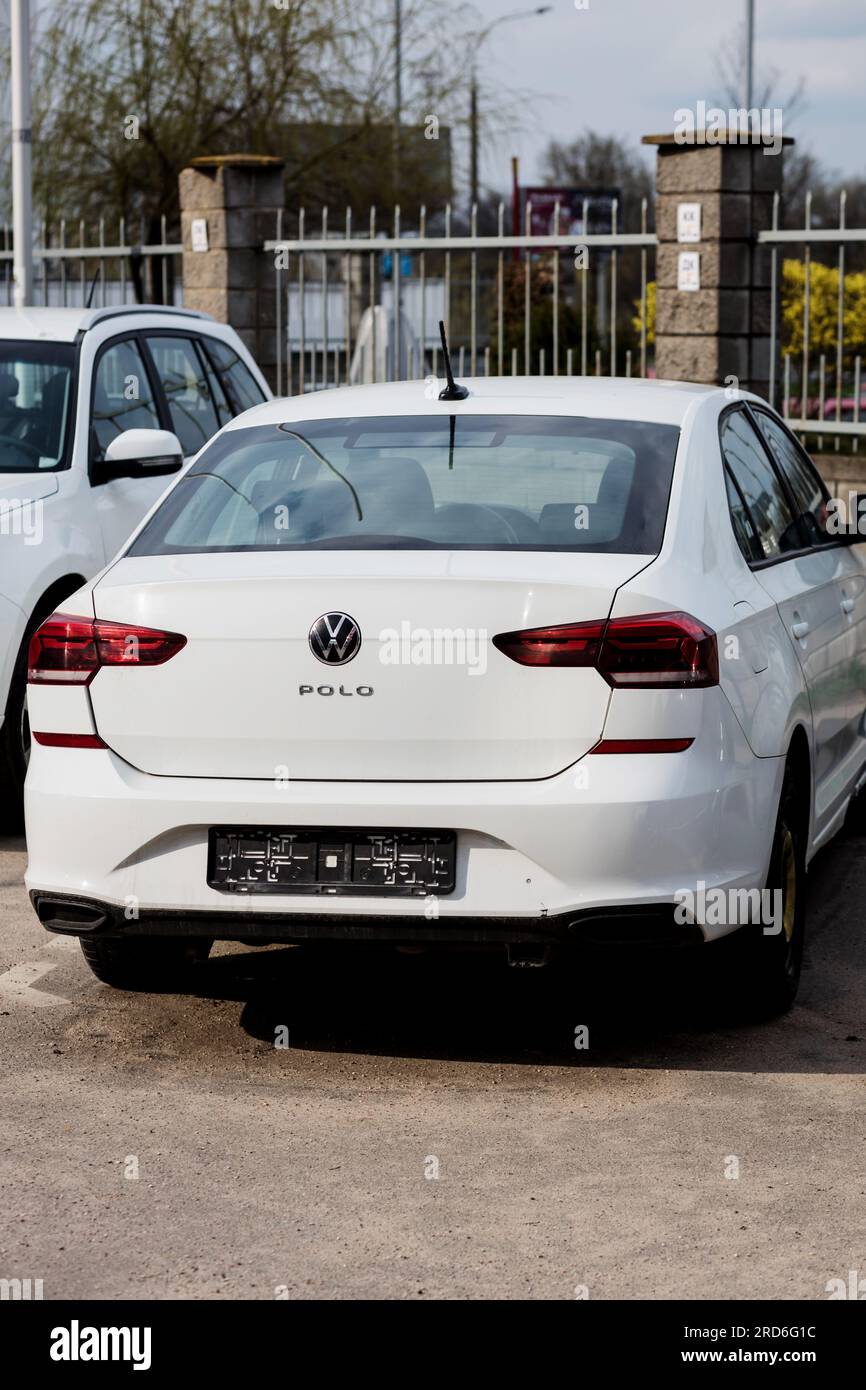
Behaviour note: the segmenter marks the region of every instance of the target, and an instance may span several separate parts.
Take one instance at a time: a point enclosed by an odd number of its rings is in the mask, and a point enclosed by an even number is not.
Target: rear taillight
[[[694,739],[688,738],[646,739],[603,739],[589,751],[594,755],[609,755],[645,753],[656,754],[680,752],[685,751],[692,746]]]
[[[701,688],[718,684],[719,672],[716,634],[685,612],[668,612],[533,629],[497,635],[493,639],[494,645],[507,656],[522,665],[595,667],[611,686],[638,688]]]
[[[497,635],[492,638],[494,646],[519,664],[537,666],[596,666],[606,623],[602,621],[589,622],[526,630]]]
[[[36,743],[45,747],[84,749],[104,749],[108,747],[99,736],[88,734],[38,732],[34,730],[33,737]]]
[[[36,684],[88,684],[101,667],[155,665],[165,663],[186,645],[186,638],[178,634],[126,624],[70,616],[60,613],[52,615],[37,631],[29,643],[28,682]]]

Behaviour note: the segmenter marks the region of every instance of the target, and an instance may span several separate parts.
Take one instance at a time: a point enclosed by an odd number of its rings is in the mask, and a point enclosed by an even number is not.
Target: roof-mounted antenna
[[[447,385],[439,394],[439,399],[445,401],[465,400],[469,394],[468,388],[455,382],[452,369],[444,322],[440,320],[439,325]]]
[[[102,268],[101,263],[97,268],[92,280],[86,302],[85,307],[89,309],[92,305],[93,297],[97,282],[100,280]]]

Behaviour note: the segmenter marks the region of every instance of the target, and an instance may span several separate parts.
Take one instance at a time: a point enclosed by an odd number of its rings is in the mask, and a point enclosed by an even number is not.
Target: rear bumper
[[[151,776],[137,771],[110,751],[34,747],[25,792],[29,862],[25,881],[33,899],[92,904],[107,914],[102,931],[192,931],[232,939],[302,939],[318,937],[441,940],[461,931],[478,940],[538,939],[547,932],[569,935],[571,922],[623,921],[637,910],[670,909],[682,890],[764,886],[785,760],[754,758],[721,691],[707,691],[693,747],[678,754],[590,755],[556,777],[534,782],[446,783],[377,783],[275,782]],[[278,826],[301,825],[455,829],[458,849],[455,891],[435,899],[314,897],[287,894],[237,897],[207,884],[208,831],[212,825]],[[733,926],[701,923],[705,939],[725,935]],[[55,912],[42,912],[48,929],[72,930]]]
[[[256,916],[246,912],[147,912],[129,920],[123,908],[93,900],[42,894],[34,891],[30,899],[45,929],[62,935],[128,937],[184,935],[258,944],[327,941],[454,946],[534,945],[547,946],[571,944],[612,946],[687,947],[704,941],[699,925],[677,925],[670,905],[578,911],[540,918],[446,917],[434,922],[415,915],[383,917],[347,915],[335,912],[305,920],[299,913],[273,912]]]

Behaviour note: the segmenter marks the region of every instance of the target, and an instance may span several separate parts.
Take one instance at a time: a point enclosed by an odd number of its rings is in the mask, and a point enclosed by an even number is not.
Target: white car
[[[266,404],[227,425],[203,451],[104,574],[69,598],[30,644],[30,709],[35,742],[26,786],[29,894],[46,929],[76,935],[98,977],[119,986],[167,981],[217,940],[497,945],[516,964],[536,963],[567,942],[713,942],[739,928],[738,988],[760,1008],[779,1011],[794,999],[802,956],[805,865],[841,824],[866,762],[863,668],[866,565],[855,534],[829,535],[826,490],[807,456],[765,402],[712,388],[661,381],[474,379],[466,399],[439,399],[422,382],[342,389]]]
[[[202,314],[152,306],[95,309],[0,309],[0,829],[12,829],[20,818],[22,790],[30,744],[26,700],[26,657],[29,640],[38,624],[110,560],[170,482],[170,478],[226,421],[272,394],[236,332]]]

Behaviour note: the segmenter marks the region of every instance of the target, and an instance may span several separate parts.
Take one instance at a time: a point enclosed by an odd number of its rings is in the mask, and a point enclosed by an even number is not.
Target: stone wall
[[[277,211],[283,206],[283,162],[272,157],[239,155],[197,159],[181,172],[179,180],[182,228],[184,305],[202,311],[235,328],[253,355],[272,387],[276,390],[276,318],[274,264],[261,250],[264,242],[275,237]]]
[[[740,386],[768,396],[770,369],[770,249],[756,244],[756,233],[772,226],[773,198],[782,189],[783,153],[765,153],[765,146],[722,133],[717,143],[679,143],[672,135],[646,136],[643,142],[657,147],[656,180],[657,276],[656,305],[656,375],[661,378]]]

